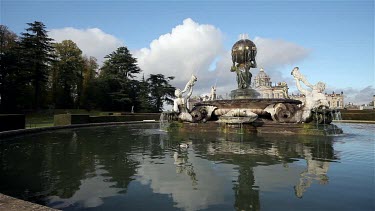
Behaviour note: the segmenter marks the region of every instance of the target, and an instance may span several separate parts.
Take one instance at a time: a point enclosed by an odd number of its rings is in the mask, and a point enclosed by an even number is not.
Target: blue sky
[[[61,29],[69,27],[79,30],[98,28],[104,33],[115,37],[117,41],[135,52],[143,48],[153,50],[149,43],[168,33],[173,35],[172,30],[180,25],[185,26],[184,20],[190,19],[199,25],[211,25],[220,33],[220,49],[217,49],[217,54],[207,57],[207,61],[215,64],[220,58],[225,59],[225,54],[238,39],[238,34],[247,33],[253,41],[256,37],[266,39],[276,46],[268,46],[270,50],[279,48],[276,41],[291,43],[308,52],[300,56],[295,55],[293,59],[276,62],[280,58],[268,58],[263,61],[275,61],[275,65],[261,64],[269,69],[265,71],[271,75],[274,82],[290,79],[290,71],[295,66],[299,66],[302,73],[306,75],[311,82],[324,81],[328,86],[328,90],[341,91],[354,95],[366,89],[369,101],[374,93],[374,1],[232,1],[59,1],[35,1],[1,0],[1,24],[8,26],[8,28],[18,34],[24,31],[27,22],[42,21],[46,25],[48,30]],[[205,61],[198,68],[209,70]],[[289,54],[288,50],[293,50],[293,48],[285,48],[285,55]],[[233,84],[237,83],[233,75]],[[180,68],[177,63],[174,68]],[[225,71],[219,69],[215,71]]]

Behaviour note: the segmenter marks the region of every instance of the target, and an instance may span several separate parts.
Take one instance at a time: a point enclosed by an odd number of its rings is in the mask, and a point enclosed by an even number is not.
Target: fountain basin
[[[335,112],[329,109],[315,109],[311,114],[311,121],[304,123],[299,121],[302,110],[300,106],[302,102],[298,100],[289,99],[267,98],[254,98],[250,99],[215,100],[195,103],[192,114],[199,112],[204,114],[208,107],[215,107],[215,109],[210,117],[210,121],[214,121],[217,129],[230,133],[262,133],[293,134],[316,135],[322,136],[340,134],[344,132],[335,125],[331,125],[332,117],[330,112]],[[215,127],[208,127],[207,123],[203,124],[199,123],[189,124],[189,123],[179,125],[180,130],[194,130],[205,131],[215,129]]]
[[[223,100],[205,101],[196,103],[195,106],[203,106],[210,105],[215,106],[219,108],[226,108],[230,109],[234,108],[238,108],[259,109],[264,109],[268,106],[272,104],[283,103],[285,103],[297,105],[302,104],[302,102],[298,100],[289,99],[265,98],[255,98],[251,99],[241,99]]]
[[[223,100],[205,101],[194,104],[196,110],[206,106],[214,106],[218,108],[215,112],[215,115],[219,116],[223,113],[225,113],[231,110],[237,109],[241,110],[245,109],[249,112],[252,112],[258,115],[259,118],[267,119],[272,120],[283,123],[296,121],[294,117],[295,114],[299,109],[298,105],[302,104],[302,102],[298,100],[286,99],[270,98],[254,98],[250,99],[241,99]]]

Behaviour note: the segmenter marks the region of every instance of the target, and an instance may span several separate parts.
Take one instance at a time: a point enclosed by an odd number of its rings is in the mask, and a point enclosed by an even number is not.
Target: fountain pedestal
[[[256,98],[261,95],[255,90],[250,88],[245,88],[247,89],[240,89],[232,90],[230,94],[231,99],[251,99]]]

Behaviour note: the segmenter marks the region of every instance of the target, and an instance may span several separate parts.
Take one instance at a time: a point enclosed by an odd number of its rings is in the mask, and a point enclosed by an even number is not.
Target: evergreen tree
[[[130,78],[134,78],[136,76],[133,74],[137,74],[141,72],[140,68],[137,66],[137,62],[136,58],[133,58],[132,55],[127,48],[128,47],[119,47],[117,50],[106,56],[104,57],[107,59],[104,63],[103,68],[102,66],[102,71],[104,71],[104,74],[117,76],[118,77],[124,80],[126,80]]]
[[[47,84],[49,73],[50,65],[53,60],[52,53],[54,49],[52,45],[53,39],[48,37],[45,25],[41,22],[36,21],[32,23],[27,23],[28,27],[25,33],[22,33],[21,42],[21,48],[22,62],[23,68],[29,72],[30,79],[33,89],[34,94],[33,99],[33,105],[34,109],[39,109],[41,105],[42,101],[46,96],[47,88]]]
[[[134,98],[130,94],[133,88],[137,86],[135,80],[131,80],[137,74],[141,72],[140,68],[137,65],[137,59],[133,58],[129,51],[126,47],[120,47],[115,51],[105,57],[107,59],[104,63],[100,73],[100,82],[104,92],[102,94],[106,101],[102,102],[102,106],[105,106],[105,109],[126,110],[130,111],[131,107],[135,105]],[[108,93],[106,98],[104,95],[104,93]]]
[[[170,81],[174,79],[174,77],[169,77],[165,78],[165,76],[161,74],[151,74],[149,78],[147,80],[149,86],[151,102],[152,110],[154,112],[161,112],[163,108],[163,103],[172,104],[173,102],[172,98],[174,97],[174,93],[175,87],[174,87],[170,85]]]
[[[141,112],[151,112],[152,110],[151,102],[150,91],[148,84],[143,75],[141,82],[140,80],[140,85],[138,95],[139,105],[137,110]]]

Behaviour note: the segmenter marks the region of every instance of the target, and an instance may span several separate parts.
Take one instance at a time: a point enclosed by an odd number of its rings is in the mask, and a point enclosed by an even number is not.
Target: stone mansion
[[[280,82],[274,85],[272,85],[271,79],[265,72],[263,68],[261,68],[259,72],[255,77],[252,84],[252,87],[260,93],[260,98],[286,98],[286,95],[288,88],[287,84],[284,82]],[[330,94],[325,93],[326,96],[329,104],[330,109],[343,109],[344,107],[344,96],[343,92],[339,93],[332,92],[334,93]],[[301,94],[296,94],[298,95],[290,94],[289,98],[297,100],[304,102],[304,101],[305,96]]]

